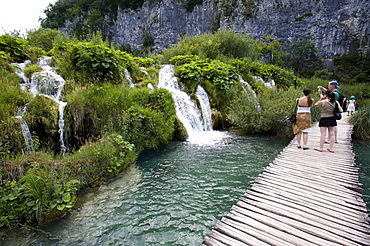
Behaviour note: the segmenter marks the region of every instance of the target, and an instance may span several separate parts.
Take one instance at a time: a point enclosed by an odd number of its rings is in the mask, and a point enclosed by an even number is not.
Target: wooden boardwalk
[[[330,145],[324,144],[325,151],[320,153],[314,150],[314,146],[319,148],[320,128],[315,124],[311,133],[309,133],[308,150],[298,149],[294,138],[291,142],[254,182],[250,188],[225,217],[215,225],[213,229],[203,240],[203,245],[229,245],[233,246],[246,245],[279,245],[283,246],[296,245],[321,245],[325,246],[336,245],[370,245],[370,228],[366,206],[362,197],[362,186],[358,180],[358,170],[355,165],[355,156],[352,150],[351,135],[353,126],[348,123],[348,117],[343,112],[343,119],[338,122],[338,143],[334,145],[335,154],[325,150]]]

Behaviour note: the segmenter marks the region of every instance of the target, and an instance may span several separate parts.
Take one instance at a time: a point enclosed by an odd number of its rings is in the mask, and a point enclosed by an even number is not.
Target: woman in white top
[[[308,137],[308,133],[311,132],[312,127],[311,112],[311,108],[313,104],[314,100],[310,94],[311,92],[310,88],[306,88],[302,91],[303,95],[303,96],[299,98],[296,99],[297,105],[297,118],[296,122],[293,126],[293,130],[295,135],[296,133],[297,147],[299,148],[303,147],[303,151],[309,149],[307,146]],[[303,144],[301,147],[301,140],[303,134]]]

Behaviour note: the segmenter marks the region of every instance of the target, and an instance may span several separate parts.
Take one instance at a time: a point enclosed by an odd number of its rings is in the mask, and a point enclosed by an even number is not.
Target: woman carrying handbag
[[[326,90],[323,97],[313,106],[321,106],[322,108],[321,118],[320,119],[319,124],[321,136],[320,137],[320,147],[314,149],[322,153],[326,135],[327,128],[328,129],[330,146],[327,150],[330,152],[334,153],[333,147],[334,145],[335,134],[334,130],[336,125],[337,127],[337,122],[335,117],[335,113],[336,107],[341,114],[343,110],[337,101],[335,101],[335,97],[334,93],[330,90]]]

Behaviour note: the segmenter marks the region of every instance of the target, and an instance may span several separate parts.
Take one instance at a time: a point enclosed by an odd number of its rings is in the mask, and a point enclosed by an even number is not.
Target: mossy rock
[[[188,134],[186,129],[181,121],[176,116],[174,127],[174,138],[177,139],[184,139],[188,138]]]

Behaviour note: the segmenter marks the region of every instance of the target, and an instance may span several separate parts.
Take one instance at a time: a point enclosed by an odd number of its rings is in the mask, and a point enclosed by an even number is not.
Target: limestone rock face
[[[250,1],[246,0],[228,1],[203,0],[203,4],[195,6],[191,12],[187,12],[181,4],[181,0],[164,0],[159,2],[151,3],[147,1],[139,10],[119,10],[117,18],[113,25],[108,27],[106,34],[112,36],[117,43],[122,45],[128,44],[133,48],[140,48],[145,35],[154,39],[155,50],[162,50],[178,43],[181,37],[207,33],[220,29],[247,33],[257,38],[261,38],[265,34],[269,35],[283,43],[289,41],[295,40],[300,37],[309,36],[321,51],[320,56],[324,58],[332,58],[336,56],[347,54],[351,51],[360,52],[370,52],[370,0],[260,0]]]

